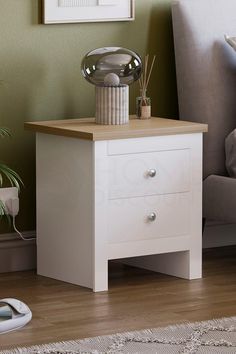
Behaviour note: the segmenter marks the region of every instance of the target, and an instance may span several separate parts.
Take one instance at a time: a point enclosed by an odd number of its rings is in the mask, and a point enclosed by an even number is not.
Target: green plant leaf
[[[3,182],[3,176],[10,182],[11,186],[15,186],[16,187],[20,190],[20,184],[23,185],[24,185],[22,180],[18,174],[13,170],[6,165],[1,163],[0,166],[0,186],[2,186]]]
[[[6,210],[5,205],[0,199],[0,215],[1,217],[6,214]]]
[[[0,163],[0,188],[3,184],[4,180],[4,178],[8,180],[10,182],[11,186],[17,187],[19,191],[20,189],[20,185],[24,185],[22,180],[18,174],[12,169],[6,165],[2,163]],[[5,217],[6,217],[10,226],[11,223],[11,219],[7,209],[3,201],[1,199],[0,201],[0,218]],[[4,127],[0,127],[0,138],[9,137],[11,137],[11,133],[9,129]]]
[[[5,127],[0,127],[0,137],[11,137],[11,133],[9,129]]]

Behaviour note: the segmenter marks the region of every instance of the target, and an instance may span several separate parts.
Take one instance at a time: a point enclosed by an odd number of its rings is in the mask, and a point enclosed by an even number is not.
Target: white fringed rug
[[[57,343],[46,345],[36,346],[28,348],[18,348],[6,351],[0,351],[0,354],[114,354],[118,353],[135,354],[141,353],[152,354],[157,354],[161,353],[166,354],[209,354],[213,353],[218,354],[236,354],[236,317],[201,322],[179,325],[133,332],[122,333],[113,335],[90,338],[81,340]]]

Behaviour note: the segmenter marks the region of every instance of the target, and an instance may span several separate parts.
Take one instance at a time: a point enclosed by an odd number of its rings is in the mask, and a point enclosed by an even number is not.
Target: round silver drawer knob
[[[148,216],[148,220],[152,222],[155,221],[157,216],[155,212],[153,212]]]
[[[148,176],[153,178],[154,177],[156,176],[156,170],[155,169],[152,169],[148,170]]]

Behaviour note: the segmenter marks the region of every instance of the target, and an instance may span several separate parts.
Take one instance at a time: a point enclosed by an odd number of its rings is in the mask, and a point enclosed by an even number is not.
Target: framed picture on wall
[[[127,21],[134,20],[134,0],[43,0],[43,23],[46,24],[70,23],[87,22],[93,22],[116,21]]]

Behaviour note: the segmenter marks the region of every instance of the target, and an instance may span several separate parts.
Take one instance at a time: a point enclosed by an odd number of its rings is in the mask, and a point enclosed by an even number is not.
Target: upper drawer
[[[172,193],[189,191],[190,187],[190,149],[183,149],[181,150],[161,151],[157,152],[147,153],[109,156],[109,199],[128,197]]]

